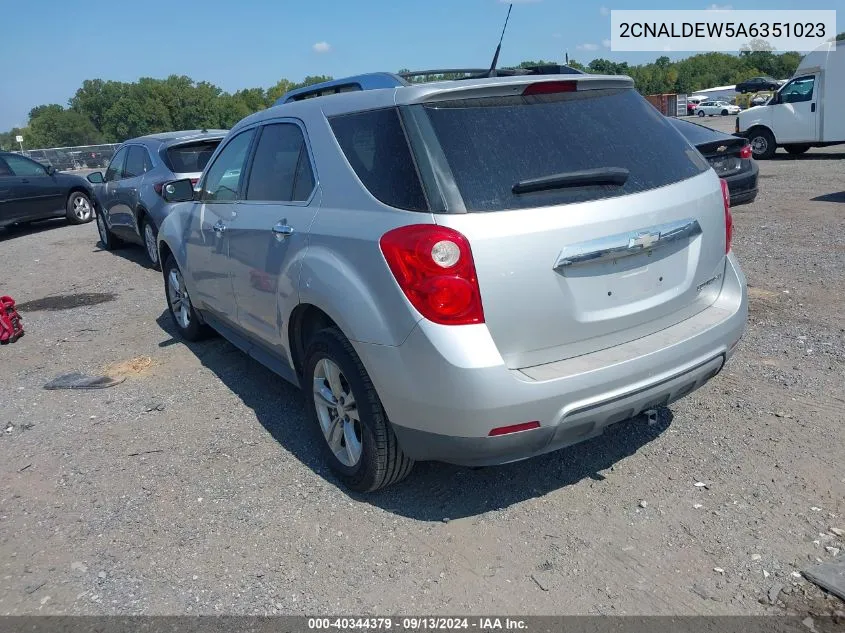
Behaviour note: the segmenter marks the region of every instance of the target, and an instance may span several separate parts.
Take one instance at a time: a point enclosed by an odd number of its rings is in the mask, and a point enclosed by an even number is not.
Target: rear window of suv
[[[177,145],[169,147],[166,151],[166,163],[173,173],[187,173],[202,172],[207,164],[210,158],[222,139],[214,139],[197,142]]]
[[[488,211],[557,205],[632,194],[675,183],[706,171],[710,167],[663,115],[631,88],[576,91],[546,95],[479,98],[439,102],[421,106],[426,113],[468,211]],[[630,172],[624,185],[586,186],[516,194],[511,190],[517,182],[554,175],[603,168],[623,168]]]

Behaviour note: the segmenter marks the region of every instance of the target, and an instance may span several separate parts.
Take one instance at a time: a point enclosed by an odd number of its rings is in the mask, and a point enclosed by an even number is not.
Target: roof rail
[[[552,74],[584,74],[583,72],[569,66],[563,65],[549,64],[519,68],[503,68],[494,70],[495,76],[547,75]],[[458,77],[456,80],[486,77],[490,71],[489,69],[466,68],[462,69],[435,69],[419,71],[411,71],[398,73],[404,79],[411,79],[415,77],[446,75],[467,75],[463,77]]]
[[[274,105],[298,101],[310,98],[351,91],[382,89],[408,85],[407,81],[395,74],[384,72],[376,72],[332,80],[289,91],[277,100]]]
[[[370,73],[323,82],[289,91],[277,100],[273,105],[278,105],[306,99],[344,92],[392,88],[410,85],[408,80],[417,77],[444,75],[465,75],[457,80],[484,77],[489,73],[489,69],[433,69],[420,71],[410,71],[396,74],[385,72]],[[523,68],[499,69],[494,72],[497,76],[568,74],[585,74],[580,71],[566,65],[545,65]]]

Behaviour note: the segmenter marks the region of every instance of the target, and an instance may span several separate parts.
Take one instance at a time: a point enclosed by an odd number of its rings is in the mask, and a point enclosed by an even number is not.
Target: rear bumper
[[[731,206],[736,206],[742,204],[751,202],[755,199],[758,192],[758,184],[759,168],[756,161],[751,160],[751,170],[730,176],[725,178],[728,184],[730,195],[730,202]]]
[[[353,343],[376,387],[404,452],[413,459],[443,461],[465,465],[489,465],[523,459],[595,437],[610,425],[635,416],[645,410],[670,403],[702,386],[721,369],[744,331],[747,314],[745,279],[733,256],[728,257],[721,293],[715,303],[695,316],[649,336],[594,353],[521,370],[506,368],[485,326],[446,327],[422,321],[403,344],[395,347]],[[489,438],[491,429],[537,420],[540,428]]]

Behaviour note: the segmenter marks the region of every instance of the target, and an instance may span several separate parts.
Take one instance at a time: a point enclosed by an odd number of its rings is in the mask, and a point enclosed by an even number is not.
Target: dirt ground
[[[94,224],[73,227],[57,222],[0,234],[1,291],[19,301],[28,334],[0,354],[0,614],[364,614],[696,614],[833,613],[845,606],[800,577],[801,570],[844,549],[845,477],[845,147],[835,147],[761,163],[760,194],[755,203],[734,209],[734,249],[748,277],[751,297],[748,330],[734,359],[705,387],[660,413],[656,425],[636,420],[588,443],[518,464],[478,470],[420,463],[407,482],[363,498],[343,491],[320,461],[318,432],[305,423],[301,394],[220,338],[188,346],[174,339],[159,274],[145,267],[140,248],[101,251]],[[46,391],[42,386],[58,375],[74,371],[126,377],[118,386],[96,391]],[[731,129],[733,118],[707,120],[714,128]]]

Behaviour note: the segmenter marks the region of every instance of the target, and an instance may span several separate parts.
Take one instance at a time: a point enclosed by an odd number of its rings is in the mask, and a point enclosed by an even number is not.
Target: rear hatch
[[[212,155],[223,138],[218,138],[197,140],[169,145],[161,150],[162,158],[169,169],[180,179],[189,178],[196,183]]]
[[[634,91],[629,80],[585,77],[575,80],[534,82],[515,92],[513,83],[508,83],[509,94],[493,94],[487,84],[475,95],[470,88],[426,95],[415,104],[403,107],[407,130],[429,199],[433,199],[430,171],[449,212],[435,214],[435,222],[462,232],[470,241],[477,272],[486,324],[507,365],[517,369],[589,353],[656,332],[690,317],[714,302],[720,290],[725,261],[725,212],[719,179],[699,153],[659,112]]]

